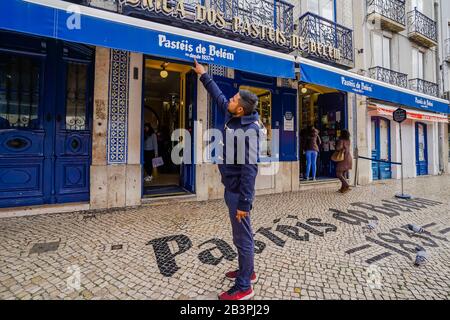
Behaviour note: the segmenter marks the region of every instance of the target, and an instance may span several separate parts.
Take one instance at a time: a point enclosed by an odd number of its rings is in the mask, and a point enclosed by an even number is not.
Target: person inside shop
[[[145,176],[144,181],[147,182],[151,182],[153,178],[152,172],[153,170],[153,164],[152,162],[155,157],[158,157],[158,148],[157,137],[155,132],[152,126],[148,122],[144,126],[144,168],[147,175]]]
[[[229,211],[229,215],[231,222],[233,238],[233,243],[237,246],[239,270],[228,272],[225,277],[236,282],[229,290],[219,294],[219,300],[249,300],[255,295],[252,285],[257,279],[254,269],[254,244],[253,233],[251,225],[250,214],[253,204],[255,192],[255,182],[258,171],[257,161],[259,148],[259,134],[262,129],[257,111],[258,97],[249,91],[241,90],[229,100],[225,96],[214,81],[206,72],[205,68],[194,59],[195,66],[194,71],[200,76],[200,80],[218,107],[225,115],[225,125],[223,131],[232,132],[239,130],[247,135],[253,135],[256,139],[234,139],[228,143],[234,148],[234,155],[243,149],[246,161],[239,161],[236,157],[226,157],[226,153],[230,151],[226,142],[227,134],[222,132],[225,147],[222,152],[224,161],[219,165],[219,169],[225,189],[224,198]]]
[[[319,153],[319,148],[322,143],[321,139],[319,135],[319,131],[313,126],[308,128],[305,141],[306,159],[307,166],[306,169],[306,180],[309,180],[309,176],[312,168],[312,180],[315,181],[316,179],[317,164],[317,160]]]
[[[337,163],[336,168],[336,175],[341,182],[341,187],[339,192],[344,193],[350,191],[350,187],[348,183],[346,178],[349,172],[352,168],[352,160],[351,149],[350,134],[348,130],[342,130],[340,137],[336,146],[336,152],[342,151],[343,155],[343,159]]]

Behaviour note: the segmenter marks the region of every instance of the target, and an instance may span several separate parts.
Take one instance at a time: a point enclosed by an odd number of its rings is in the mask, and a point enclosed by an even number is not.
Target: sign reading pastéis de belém
[[[284,32],[269,26],[255,24],[240,16],[234,16],[231,20],[225,18],[225,14],[218,10],[199,4],[195,4],[195,13],[190,10],[186,10],[186,5],[192,7],[192,4],[185,3],[185,0],[172,1],[164,0],[119,0],[120,8],[129,7],[145,12],[151,12],[183,20],[188,19],[196,23],[203,24],[223,30],[228,30],[234,33],[257,39],[264,41],[294,50],[304,51],[317,56],[337,61],[341,60],[341,51],[332,45],[328,45],[321,43],[293,34],[288,35]]]

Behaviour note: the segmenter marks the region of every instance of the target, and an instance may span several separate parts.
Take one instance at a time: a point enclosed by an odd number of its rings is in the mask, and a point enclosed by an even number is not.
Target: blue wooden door
[[[63,43],[36,37],[0,32],[1,38],[5,40],[0,45],[0,207],[6,207],[87,200],[89,196],[90,129],[87,129],[78,146],[68,131],[63,129],[62,123],[65,119],[67,82],[66,63],[63,56],[69,56],[70,52]],[[63,165],[64,160],[79,161],[78,156],[82,149],[85,156],[83,164],[85,169],[83,194],[76,188],[64,190],[66,181],[80,183],[75,172]],[[91,87],[85,87],[86,96],[91,95]],[[86,107],[91,104],[90,98],[86,98]],[[74,152],[67,152],[71,145]]]
[[[85,201],[89,200],[89,176],[91,148],[91,113],[92,99],[94,50],[86,46],[59,42],[57,47],[59,60],[57,66],[57,91],[55,121],[56,132],[54,153],[55,159],[54,165],[55,175],[55,202],[60,203],[66,202]]]
[[[372,136],[372,158],[377,160],[381,160],[389,162],[391,161],[391,151],[390,128],[390,121],[386,119],[377,117],[373,117],[371,122]],[[392,178],[392,171],[390,163],[382,162],[377,162],[373,161],[372,164],[373,180],[383,180]]]
[[[283,88],[278,90],[279,95],[281,100],[281,106],[282,110],[281,114],[282,118],[280,122],[283,124],[282,129],[280,132],[280,140],[284,143],[280,143],[281,155],[280,161],[294,161],[298,160],[297,155],[297,139],[296,135],[297,113],[297,91],[294,89]],[[285,121],[291,121],[292,127],[284,127]]]
[[[427,142],[427,125],[422,123],[416,123],[415,133],[416,139],[416,167],[418,176],[427,175],[428,173],[428,165]]]
[[[0,50],[0,207],[17,206],[28,204],[42,204],[49,200],[48,189],[44,189],[44,180],[52,181],[51,160],[46,156],[47,146],[52,144],[52,138],[46,133],[52,131],[51,115],[45,113],[46,109],[51,109],[51,105],[45,108],[46,100],[44,84],[42,80],[45,73],[45,55],[39,55],[39,43],[34,43],[37,47],[36,51],[31,54],[20,52],[9,52],[5,50]]]
[[[390,121],[383,118],[379,118],[378,126],[379,128],[379,149],[379,159],[384,161],[391,162],[391,142],[390,135],[391,131],[390,126]],[[392,167],[390,163],[380,162],[379,165],[380,171],[380,179],[384,180],[392,178]]]
[[[194,193],[195,191],[195,139],[194,130],[196,117],[197,103],[197,90],[196,86],[197,82],[197,76],[195,72],[191,71],[186,76],[185,83],[184,87],[186,100],[185,99],[184,125],[184,129],[188,131],[190,135],[190,145],[187,147],[190,147],[190,163],[183,163],[181,166],[181,186],[189,192]]]
[[[372,145],[371,155],[372,159],[379,159],[379,136],[378,132],[379,130],[377,118],[372,118],[371,121],[371,147]],[[372,174],[373,180],[379,180],[380,178],[379,163],[374,161],[372,161]]]

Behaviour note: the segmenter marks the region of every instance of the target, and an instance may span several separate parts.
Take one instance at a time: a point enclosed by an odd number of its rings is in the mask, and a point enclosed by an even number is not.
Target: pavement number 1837
[[[225,305],[225,309],[224,314],[227,315],[245,315],[254,317],[258,315],[267,315],[270,311],[269,305]]]

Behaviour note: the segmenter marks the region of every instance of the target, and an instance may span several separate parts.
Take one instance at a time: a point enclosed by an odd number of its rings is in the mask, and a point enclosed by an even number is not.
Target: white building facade
[[[444,98],[442,88],[446,76],[442,78],[440,59],[440,53],[445,45],[440,36],[441,16],[440,12],[445,11],[446,1],[400,0],[366,0],[368,1],[354,1],[355,15],[357,59],[355,71],[396,87],[401,91],[411,90],[438,98]],[[404,175],[407,179],[425,175],[435,175],[448,172],[447,130],[448,120],[445,111],[422,108],[416,108],[378,99],[365,99],[365,130],[361,134],[366,136],[359,154],[369,158],[381,160],[381,162],[364,163],[361,180],[368,181],[400,178],[400,166],[392,163],[400,163],[400,125],[393,121],[393,111],[400,107],[407,110],[408,118],[402,125]]]

